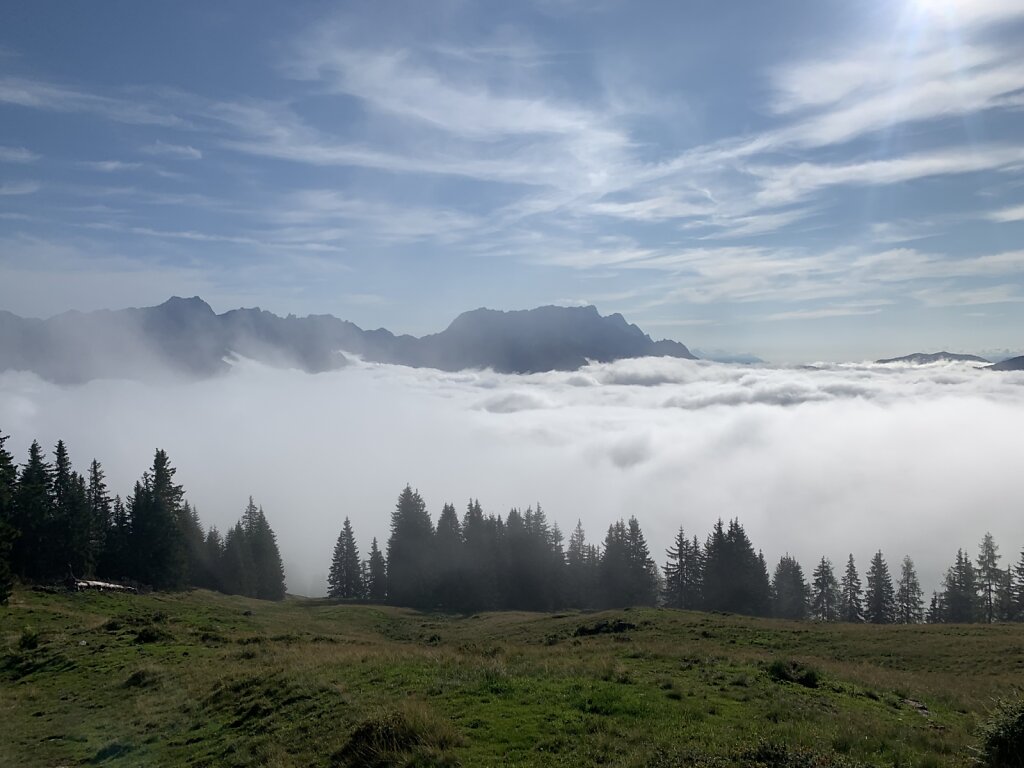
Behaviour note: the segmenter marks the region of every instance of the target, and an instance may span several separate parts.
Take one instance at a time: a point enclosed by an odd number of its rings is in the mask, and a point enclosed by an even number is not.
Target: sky
[[[0,308],[28,316],[159,303],[171,295],[201,295],[219,311],[255,305],[283,314],[331,313],[362,325],[418,334],[440,331],[461,311],[474,308],[519,309],[545,304],[594,304],[604,313],[620,312],[654,336],[676,339],[698,349],[750,352],[775,362],[863,360],[938,349],[996,355],[1024,353],[1024,6],[1019,0],[783,0],[771,3],[651,3],[557,0],[516,3],[390,2],[60,3],[40,0],[0,5]]]
[[[852,553],[863,577],[873,553],[881,550],[895,576],[904,555],[911,556],[930,595],[961,547],[973,558],[984,534],[991,531],[1000,550],[1000,567],[1017,564],[1024,546],[1022,457],[1024,452],[1024,372],[994,373],[959,362],[928,365],[825,364],[816,368],[747,367],[661,357],[591,365],[579,371],[515,376],[477,370],[456,373],[361,363],[318,376],[239,360],[228,375],[189,383],[98,381],[75,387],[57,386],[28,373],[0,372],[0,428],[11,437],[6,446],[22,463],[33,438],[48,449],[64,438],[76,467],[85,470],[93,456],[102,462],[112,492],[126,495],[152,461],[154,447],[165,449],[202,521],[224,531],[239,518],[250,494],[261,505],[278,537],[291,593],[323,595],[331,554],[345,517],[350,517],[364,557],[374,536],[384,547],[397,497],[407,483],[419,489],[434,520],[447,501],[463,513],[470,498],[478,498],[488,514],[539,504],[567,537],[580,519],[590,542],[600,543],[610,522],[636,514],[659,566],[679,527],[703,541],[716,519],[738,517],[772,569],[785,552],[797,558],[808,578],[822,556],[840,568]]]

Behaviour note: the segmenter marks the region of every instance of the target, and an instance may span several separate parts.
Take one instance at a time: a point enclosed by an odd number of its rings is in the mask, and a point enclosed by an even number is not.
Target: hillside
[[[1024,356],[1021,356],[1005,360],[993,365],[989,366],[989,370],[1002,371],[1015,371],[1024,370]]]
[[[968,761],[977,723],[996,697],[1024,684],[1020,660],[1024,626],[870,626],[801,624],[655,609],[586,614],[486,614],[463,618],[299,599],[270,603],[198,592],[141,596],[20,592],[0,612],[0,764],[47,768],[58,765],[305,766],[407,765],[630,766],[962,766]]]
[[[24,318],[0,311],[0,370],[27,370],[59,383],[78,383],[99,378],[147,378],[169,374],[191,377],[207,377],[228,369],[226,359],[236,354],[277,366],[291,367],[314,373],[343,367],[351,354],[369,361],[454,371],[471,368],[487,368],[506,373],[529,373],[553,370],[576,370],[590,360],[603,361],[649,356],[693,357],[685,345],[674,341],[656,341],[618,314],[602,317],[595,307],[544,307],[510,313],[481,309],[461,314],[443,332],[423,337],[397,336],[385,329],[366,330],[330,315],[292,316],[282,317],[260,309],[236,309],[218,315],[203,299],[174,297],[155,307],[86,313],[68,312],[46,320]]]

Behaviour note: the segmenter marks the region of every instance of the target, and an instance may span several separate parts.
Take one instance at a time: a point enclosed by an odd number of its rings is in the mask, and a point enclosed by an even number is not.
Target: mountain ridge
[[[875,360],[875,364],[908,363],[918,365],[923,365],[938,362],[974,362],[990,364],[990,360],[976,355],[952,353],[945,351],[933,353],[925,353],[917,352],[899,357]]]
[[[605,362],[651,355],[695,359],[684,343],[668,340],[656,341],[617,312],[603,317],[594,306],[576,307],[543,306],[532,309],[507,311],[480,308],[461,313],[442,331],[420,337],[394,334],[386,328],[366,329],[332,315],[280,316],[258,307],[232,309],[218,314],[201,297],[172,297],[157,306],[88,312],[70,311],[45,319],[25,318],[0,310],[0,370],[28,370],[57,383],[79,383],[98,378],[146,378],[166,371],[193,377],[213,376],[230,368],[225,359],[234,354],[281,367],[295,367],[313,373],[342,368],[353,355],[368,361],[454,371],[489,368],[501,373],[531,373],[554,370],[576,370],[591,360]]]

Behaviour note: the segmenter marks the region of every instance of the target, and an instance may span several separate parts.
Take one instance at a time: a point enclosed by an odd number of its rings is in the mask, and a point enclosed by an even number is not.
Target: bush
[[[461,739],[450,723],[437,717],[426,708],[408,703],[402,710],[383,713],[359,724],[344,747],[332,756],[331,765],[337,768],[390,768],[394,767],[411,768],[454,768],[460,764],[449,751],[459,744]]]
[[[981,731],[982,741],[977,762],[988,768],[1013,768],[1024,767],[1024,699],[1018,694],[1011,698],[998,701]]]
[[[819,675],[816,670],[792,659],[784,660],[779,659],[772,662],[768,665],[767,672],[770,678],[778,682],[792,682],[808,688],[817,688],[819,683]]]
[[[25,651],[38,649],[40,637],[38,632],[31,628],[27,627],[23,629],[19,638],[18,645],[19,650]]]

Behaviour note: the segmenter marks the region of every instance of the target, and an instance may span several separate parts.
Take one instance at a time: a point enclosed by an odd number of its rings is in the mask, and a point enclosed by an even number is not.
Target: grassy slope
[[[996,696],[1024,683],[1024,626],[891,627],[823,626],[661,610],[551,615],[504,613],[452,619],[384,607],[342,606],[307,599],[268,603],[199,592],[152,596],[60,595],[21,591],[0,614],[0,765],[257,765],[288,766],[366,764],[371,754],[381,754],[381,764],[542,765],[730,765],[760,760],[769,765],[964,765],[976,726]],[[796,660],[820,672],[816,689],[773,679],[766,667],[777,659]],[[638,626],[626,632],[574,638],[577,626],[619,617]],[[36,649],[20,647],[26,626],[39,635]]]

